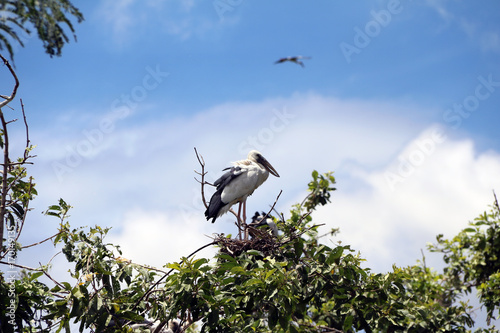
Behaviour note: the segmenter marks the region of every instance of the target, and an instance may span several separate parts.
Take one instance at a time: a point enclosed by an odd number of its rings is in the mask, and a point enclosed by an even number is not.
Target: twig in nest
[[[275,238],[266,232],[256,229],[252,228],[252,231],[256,232],[255,237],[249,240],[243,240],[237,239],[227,238],[222,235],[217,235],[215,238],[215,242],[221,247],[220,252],[225,253],[233,257],[237,257],[242,253],[251,250],[256,250],[261,252],[266,255],[274,254],[281,244],[277,242]]]

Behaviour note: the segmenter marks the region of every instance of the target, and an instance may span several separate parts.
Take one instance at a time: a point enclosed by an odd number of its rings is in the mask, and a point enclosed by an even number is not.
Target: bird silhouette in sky
[[[303,67],[305,67],[303,61],[302,63],[301,59],[311,59],[311,57],[299,56],[295,56],[291,57],[285,57],[280,59],[275,62],[275,64],[283,63],[287,61],[295,63]]]

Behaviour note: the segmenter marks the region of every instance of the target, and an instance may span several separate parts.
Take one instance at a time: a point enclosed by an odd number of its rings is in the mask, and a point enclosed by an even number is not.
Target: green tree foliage
[[[488,321],[499,315],[500,294],[500,208],[495,195],[495,202],[490,212],[485,212],[475,219],[469,226],[450,240],[444,239],[442,234],[437,236],[437,244],[429,246],[431,251],[442,253],[443,259],[447,266],[444,271],[444,278],[448,285],[446,298],[450,298],[454,294],[463,292],[468,293],[476,289],[481,302],[487,310]]]
[[[73,282],[56,282],[51,286],[38,281],[42,275],[50,276],[50,268],[46,266],[24,271],[13,287],[2,278],[0,290],[1,316],[8,319],[9,291],[16,296],[17,308],[14,316],[17,327],[39,332],[70,330],[70,323],[76,322],[82,331],[89,329],[98,332],[130,332],[132,324],[142,322],[146,319],[157,320],[165,324],[172,319],[179,320],[182,325],[196,323],[202,332],[364,332],[466,332],[472,327],[471,306],[459,299],[471,286],[471,277],[479,291],[481,302],[486,306],[491,317],[498,308],[498,267],[486,266],[490,261],[472,262],[459,255],[460,274],[458,280],[449,279],[458,271],[448,258],[444,273],[436,273],[421,263],[382,274],[360,267],[363,259],[347,245],[328,246],[318,243],[317,226],[310,215],[321,203],[317,199],[317,189],[321,193],[331,192],[334,179],[331,173],[320,175],[314,171],[311,191],[303,203],[293,206],[289,219],[276,222],[283,234],[277,239],[267,234],[264,242],[254,242],[256,248],[237,252],[243,241],[225,238],[214,241],[221,249],[214,258],[184,257],[178,262],[166,264],[164,269],[157,269],[133,263],[122,257],[119,247],[105,242],[108,230],[97,226],[89,229],[72,229],[67,221],[70,206],[62,200],[56,205],[49,207],[45,214],[60,218],[60,227],[53,240],[54,244],[61,247],[67,261],[73,264],[72,274]],[[467,228],[458,235],[461,240],[465,234],[470,239],[484,239],[488,242],[494,237],[489,230]],[[433,246],[448,254],[463,248],[454,240],[446,241],[439,237],[438,245]],[[494,207],[493,213],[482,216],[481,221],[488,217],[488,227],[499,229],[498,208]],[[484,253],[485,246],[469,247],[471,255],[479,257]],[[8,321],[2,321],[2,332],[12,332]],[[491,327],[483,331],[494,332],[495,328]]]
[[[24,46],[22,34],[31,34],[33,29],[36,31],[38,38],[42,41],[45,52],[51,56],[59,56],[65,43],[69,43],[69,37],[65,31],[65,27],[69,29],[75,39],[74,28],[71,20],[74,19],[79,23],[84,19],[82,14],[69,0],[0,0],[0,51],[6,49],[9,55],[12,60],[14,54],[13,43]]]

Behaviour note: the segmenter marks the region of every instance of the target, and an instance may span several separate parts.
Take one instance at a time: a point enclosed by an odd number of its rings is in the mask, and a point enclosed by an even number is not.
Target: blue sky
[[[78,41],[66,45],[60,58],[48,58],[36,37],[25,39],[26,47],[16,49],[15,63],[21,86],[17,96],[23,98],[28,116],[31,139],[38,146],[36,164],[30,169],[37,181],[39,196],[34,203],[33,221],[25,228],[25,243],[34,242],[54,231],[58,222],[39,213],[62,197],[74,206],[71,224],[112,226],[110,240],[122,244],[125,255],[139,262],[160,266],[191,252],[209,241],[206,235],[235,232],[230,215],[212,224],[205,221],[193,170],[198,168],[193,146],[206,158],[209,181],[218,177],[229,162],[244,158],[250,148],[260,149],[281,175],[279,179],[272,177],[248,200],[249,211],[265,210],[283,189],[277,208],[286,213],[290,205],[303,199],[311,171],[334,171],[338,184],[330,205],[316,212],[314,218],[329,228],[340,227],[340,236],[325,242],[351,244],[375,271],[390,271],[392,264],[409,265],[421,257],[420,250],[440,232],[451,237],[492,203],[492,189],[500,193],[500,114],[500,3],[496,1],[373,1],[369,2],[327,1],[163,1],[106,1],[75,3],[86,17],[84,23],[75,25]],[[293,63],[273,64],[278,58],[297,55],[310,56],[303,68]],[[12,83],[4,69],[0,86],[3,95],[11,90]],[[16,123],[11,130],[22,150],[23,127]],[[56,252],[49,246],[44,247],[48,259]],[[13,119],[19,117],[19,105],[14,103]],[[30,261],[32,257],[28,252],[19,259]]]

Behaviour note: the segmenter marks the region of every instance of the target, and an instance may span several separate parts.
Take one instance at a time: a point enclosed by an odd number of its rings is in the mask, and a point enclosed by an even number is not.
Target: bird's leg
[[[246,221],[246,198],[243,202],[243,217],[244,235],[244,239],[247,240],[248,240],[248,233]]]
[[[241,240],[242,239],[241,230],[241,216],[242,202],[239,203],[239,204],[237,220],[238,230],[239,239]]]

